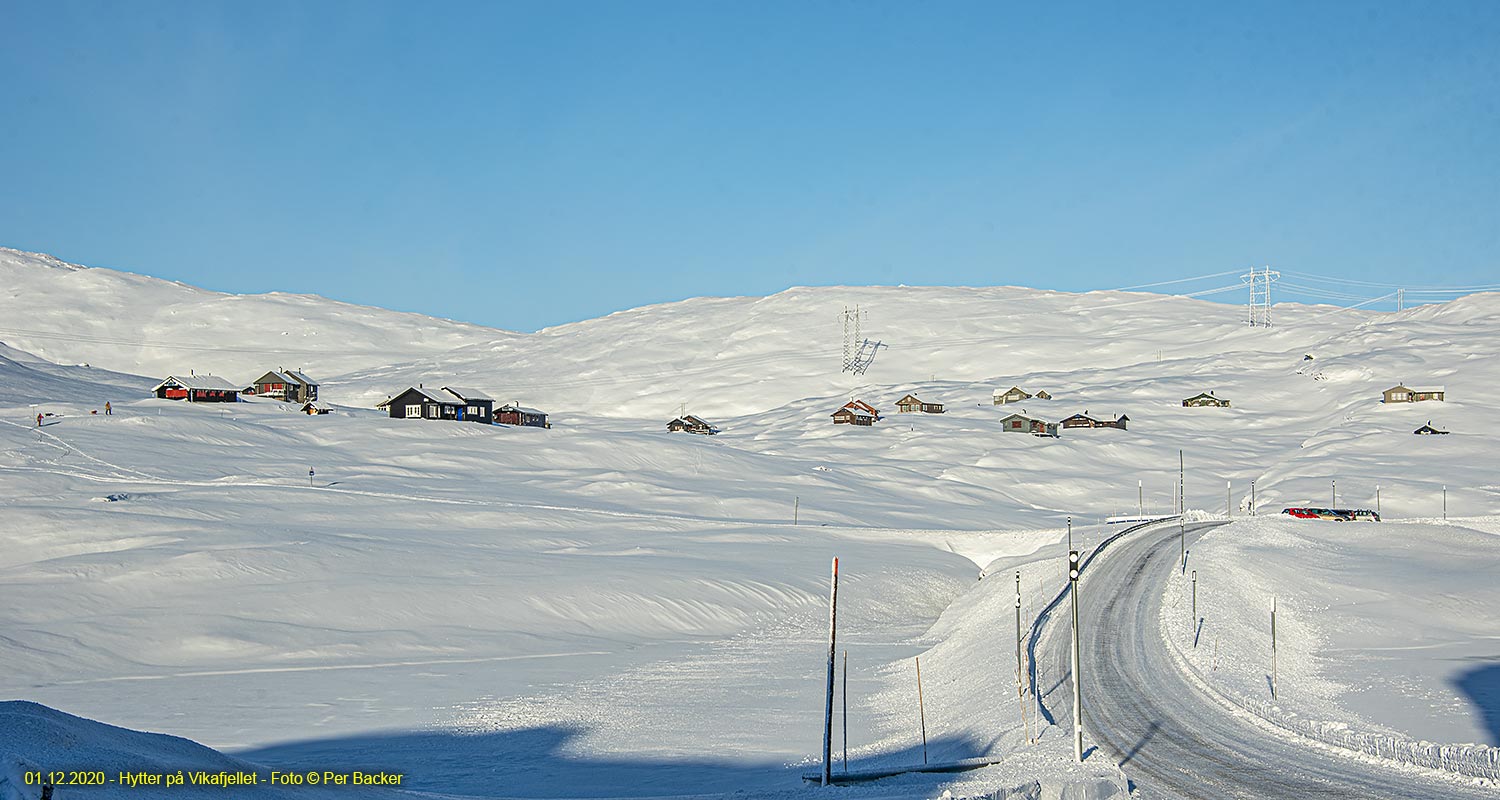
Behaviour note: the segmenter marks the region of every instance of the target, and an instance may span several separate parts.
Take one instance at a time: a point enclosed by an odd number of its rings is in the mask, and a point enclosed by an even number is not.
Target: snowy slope
[[[457,347],[505,340],[509,333],[471,324],[342,303],[315,296],[280,293],[241,295],[218,293],[142,275],[70,264],[49,256],[0,248],[0,338],[17,348],[63,364],[85,363],[121,372],[158,377],[193,369],[248,383],[268,369],[304,367],[314,378],[405,360],[430,357]]]
[[[1064,525],[1136,510],[1139,480],[1147,512],[1170,508],[1182,450],[1190,507],[1246,506],[1253,479],[1261,509],[1326,502],[1334,479],[1343,505],[1374,506],[1376,483],[1387,516],[1436,516],[1445,484],[1450,515],[1500,515],[1495,468],[1500,296],[1481,295],[1392,315],[1279,306],[1274,330],[1244,329],[1237,309],[1185,299],[1115,293],[1069,295],[1020,289],[796,289],[763,299],[705,299],[640,309],[529,335],[501,335],[358,364],[326,385],[326,397],[352,406],[311,418],[271,401],[212,407],[146,399],[123,402],[108,420],[71,406],[39,433],[24,426],[25,397],[0,406],[0,581],[18,590],[0,613],[7,663],[0,691],[135,728],[170,732],[288,764],[406,758],[430,788],[475,791],[501,778],[520,796],[568,796],[559,774],[578,775],[595,793],[650,794],[796,788],[796,764],[818,747],[819,644],[828,557],[845,559],[853,744],[865,764],[912,757],[906,704],[888,683],[907,680],[908,657],[953,636],[956,620],[925,633],[989,561],[1056,546]],[[551,431],[389,419],[367,406],[416,381],[478,388],[554,412]],[[976,636],[933,651],[939,754],[1009,747],[1016,732],[971,715],[963,666],[998,657]],[[844,303],[864,305],[891,346],[861,378],[840,374],[836,314]],[[997,419],[1019,408],[1055,421],[1076,412],[1131,415],[1130,430],[1071,430],[1055,441],[998,432]],[[1446,383],[1450,402],[1383,407],[1378,393],[1394,383]],[[833,427],[828,416],[854,390],[887,413],[874,428]],[[724,428],[715,438],[666,433],[680,402]],[[944,415],[896,415],[892,402],[910,390],[949,407]],[[540,760],[476,767],[481,747],[517,747]],[[995,408],[989,393],[1015,384],[1056,398]],[[1230,409],[1182,409],[1180,399],[1211,389],[1234,402]],[[0,364],[5,378],[49,394],[20,362]],[[1430,418],[1453,435],[1415,438],[1410,431]],[[1411,691],[1430,692],[1446,673],[1430,672]],[[264,300],[206,295],[227,307]],[[980,690],[1001,701],[1005,678]]]
[[[30,353],[19,351],[0,342],[0,402],[0,406],[41,405],[44,412],[50,406],[73,404],[101,409],[105,402],[138,398],[155,383],[148,379],[86,366],[65,366],[51,363]]]

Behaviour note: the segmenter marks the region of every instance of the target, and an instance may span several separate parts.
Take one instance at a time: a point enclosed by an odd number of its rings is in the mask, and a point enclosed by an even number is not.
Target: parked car
[[[1303,507],[1288,507],[1281,513],[1301,519],[1317,519],[1337,521],[1380,521],[1380,516],[1376,512],[1366,509],[1338,509]]]

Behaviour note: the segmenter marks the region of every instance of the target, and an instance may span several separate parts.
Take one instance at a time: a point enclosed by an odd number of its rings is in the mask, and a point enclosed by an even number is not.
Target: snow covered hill
[[[15,406],[56,403],[60,398],[101,409],[105,402],[139,398],[155,383],[145,378],[84,366],[62,366],[0,343],[0,406]]]
[[[0,247],[0,340],[59,364],[89,364],[116,371],[161,378],[175,372],[210,372],[247,383],[268,369],[305,367],[315,378],[435,355],[459,347],[507,340],[512,334],[476,325],[343,303],[311,295],[286,294],[236,295],[208,291],[179,283],[115,270],[74,265],[46,255]]]
[[[557,775],[582,775],[589,791],[649,794],[796,788],[795,764],[818,747],[820,633],[828,557],[846,559],[853,748],[865,763],[911,757],[904,661],[952,628],[930,626],[993,559],[1054,551],[1070,516],[1082,541],[1105,515],[1172,509],[1182,452],[1187,506],[1219,512],[1257,507],[1332,504],[1380,508],[1400,518],[1498,515],[1500,295],[1480,295],[1394,314],[1281,305],[1272,330],[1245,328],[1238,307],[1118,291],[1075,295],[1024,289],[798,288],[765,298],[700,299],[643,308],[524,335],[293,296],[235,297],[3,251],[0,271],[18,278],[3,305],[8,349],[0,353],[0,582],[13,590],[0,610],[1,692],[133,728],[165,731],[286,764],[407,758],[431,789],[480,792],[499,779],[521,796],[566,796]],[[295,341],[337,410],[312,418],[274,401],[197,406],[142,397],[149,382],[96,367],[157,374],[189,366],[240,377],[281,362],[275,346]],[[471,386],[553,412],[552,430],[391,419],[369,406],[416,382]],[[1130,416],[1129,429],[1067,430],[1055,440],[1000,431],[999,419],[1020,409],[1053,422],[1075,413]],[[884,343],[865,375],[841,373],[840,310],[857,304],[870,313],[865,335]],[[1448,401],[1382,405],[1379,392],[1396,384],[1446,384]],[[884,411],[870,428],[831,425],[830,413],[853,393]],[[724,428],[713,438],[667,433],[664,424],[684,406]],[[474,767],[481,748],[514,746],[542,760]],[[944,414],[897,414],[893,401],[910,392],[948,407]],[[1054,397],[995,407],[991,392],[1016,385]],[[973,707],[956,682],[933,686],[940,710]],[[975,755],[975,739],[956,732],[936,752]],[[1230,408],[1184,408],[1181,400],[1210,390]],[[40,431],[27,424],[32,402],[55,414]],[[989,718],[950,720],[952,731],[989,730]],[[370,342],[370,351],[321,347],[327,340]],[[88,414],[104,398],[115,402],[115,417]],[[1428,420],[1451,435],[1412,436]],[[963,644],[963,663],[992,658]]]

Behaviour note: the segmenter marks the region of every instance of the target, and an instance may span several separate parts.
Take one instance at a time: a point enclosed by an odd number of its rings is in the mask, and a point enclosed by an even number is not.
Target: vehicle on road
[[[1280,513],[1300,519],[1317,519],[1337,521],[1362,521],[1377,522],[1381,520],[1377,512],[1366,509],[1338,509],[1307,507],[1287,507]]]

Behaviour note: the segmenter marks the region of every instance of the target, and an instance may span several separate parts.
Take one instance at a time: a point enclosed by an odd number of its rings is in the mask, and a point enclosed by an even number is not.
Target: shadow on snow
[[[279,744],[233,754],[237,757],[271,768],[292,770],[356,770],[404,773],[402,788],[459,794],[545,798],[580,797],[635,797],[762,790],[796,790],[807,785],[801,775],[819,772],[819,763],[795,765],[726,748],[722,758],[664,753],[587,754],[579,740],[587,731],[559,726],[541,726],[494,732],[423,731],[383,733]],[[919,744],[905,749],[849,759],[850,772],[922,764],[922,748]],[[962,738],[933,739],[927,748],[932,763],[982,756],[982,746]],[[886,780],[928,790],[952,780],[952,775],[904,775]],[[834,773],[844,770],[836,743],[834,757]]]

